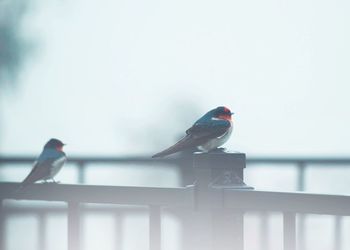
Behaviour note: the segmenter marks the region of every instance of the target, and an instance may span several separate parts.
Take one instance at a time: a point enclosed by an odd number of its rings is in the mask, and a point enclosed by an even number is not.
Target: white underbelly
[[[52,163],[49,179],[53,178],[61,169],[63,166],[66,160],[66,157],[62,157],[58,159]]]
[[[198,146],[198,149],[203,150],[201,151],[207,152],[211,150],[219,147],[225,143],[229,139],[233,129],[233,128],[232,124],[231,126],[227,132],[221,136],[216,138],[212,139],[206,143],[202,145]]]

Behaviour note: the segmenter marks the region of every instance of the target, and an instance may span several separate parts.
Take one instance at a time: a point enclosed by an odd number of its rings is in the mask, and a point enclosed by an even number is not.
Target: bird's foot
[[[56,180],[52,178],[52,183],[55,184],[59,184],[60,182],[61,181],[56,181]]]
[[[53,179],[46,179],[48,180],[44,180],[40,183],[45,184],[59,184],[60,182]]]

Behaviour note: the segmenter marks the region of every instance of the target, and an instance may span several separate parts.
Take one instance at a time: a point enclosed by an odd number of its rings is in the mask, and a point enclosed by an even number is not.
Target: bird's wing
[[[185,136],[172,146],[152,156],[152,158],[161,157],[189,148],[198,146],[203,144],[209,140],[213,138],[219,137],[227,132],[231,125],[229,121],[223,120],[211,120],[208,122],[201,122],[197,121],[193,126],[186,131],[186,136]]]
[[[225,134],[230,127],[231,125],[229,121],[225,120],[215,119],[212,120],[209,121],[211,122],[197,122],[190,128],[186,131],[187,136],[188,135],[192,135],[194,138],[199,139],[209,139],[222,136],[224,134]]]
[[[47,159],[49,160],[42,161],[38,161],[34,162],[34,165],[31,171],[27,177],[23,180],[22,185],[23,186],[30,184],[42,179],[50,174],[50,168],[47,166],[50,165],[55,160],[53,159]]]

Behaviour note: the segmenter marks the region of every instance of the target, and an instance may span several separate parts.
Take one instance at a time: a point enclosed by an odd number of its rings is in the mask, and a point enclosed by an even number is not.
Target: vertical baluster
[[[283,228],[284,246],[284,250],[296,250],[296,215],[295,213],[285,212],[283,214]]]
[[[334,219],[334,250],[342,250],[342,217],[340,216],[335,216]]]
[[[161,211],[160,206],[153,206],[153,205],[149,207],[149,213],[150,211],[149,218],[149,238],[150,250],[160,250],[161,248]]]
[[[0,203],[0,250],[5,250],[5,221],[4,206],[4,202],[1,198]]]
[[[79,250],[80,248],[80,204],[77,202],[69,202],[68,205],[68,250]]]
[[[84,184],[86,180],[85,179],[85,163],[84,161],[80,161],[77,163],[78,175],[78,183],[80,184]]]
[[[41,250],[45,250],[46,248],[47,240],[47,236],[46,217],[46,213],[44,212],[40,212],[38,215],[38,249]]]
[[[86,172],[85,161],[80,161],[77,163],[78,177],[78,184],[84,184],[86,181]],[[83,231],[84,227],[81,227],[79,224],[79,244],[81,244],[82,241],[83,243]],[[83,205],[81,204],[79,204],[79,210],[81,211],[83,207]],[[81,217],[79,217],[79,222],[80,224],[80,219]],[[80,214],[78,215],[80,216]],[[80,245],[78,246],[80,247]]]
[[[297,191],[305,191],[305,174],[306,164],[303,162],[298,162],[297,167]]]
[[[123,214],[119,212],[117,212],[114,214],[115,232],[115,236],[116,234],[115,241],[115,249],[118,250],[122,250],[123,244]]]
[[[269,226],[268,213],[264,212],[263,211],[260,215],[260,249],[263,250],[269,250]]]
[[[298,231],[297,229],[298,237],[298,250],[304,250],[305,246],[305,221],[306,215],[301,215],[299,216],[298,227]],[[305,162],[298,162],[297,167],[297,191],[301,192],[305,191],[305,174],[306,166]]]
[[[305,232],[306,218],[306,214],[300,214],[298,215],[297,234],[297,242],[298,250],[304,250],[305,248],[305,237],[306,233]]]

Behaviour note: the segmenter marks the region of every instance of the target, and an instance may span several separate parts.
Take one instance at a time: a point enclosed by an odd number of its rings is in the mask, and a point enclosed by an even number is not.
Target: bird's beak
[[[231,112],[231,115],[234,115],[234,112]]]

